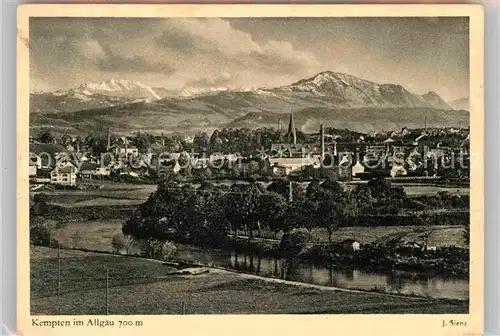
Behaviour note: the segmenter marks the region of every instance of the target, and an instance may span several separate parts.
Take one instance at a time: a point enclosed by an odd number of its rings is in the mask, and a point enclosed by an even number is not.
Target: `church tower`
[[[289,123],[288,130],[285,136],[286,139],[289,143],[293,143],[294,145],[297,143],[296,130],[294,123],[293,117],[293,113],[290,113],[290,118]]]

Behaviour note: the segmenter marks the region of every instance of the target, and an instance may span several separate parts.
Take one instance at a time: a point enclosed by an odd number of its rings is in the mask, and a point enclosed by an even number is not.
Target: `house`
[[[427,137],[427,134],[425,133],[423,133],[415,139],[413,143],[413,145],[418,145],[418,144],[423,138]]]
[[[51,181],[51,173],[50,169],[42,168],[37,168],[37,171],[35,176],[30,176],[30,183],[43,184],[52,182]]]
[[[68,156],[69,158],[69,153],[66,148],[60,145],[55,144],[39,143],[34,143],[29,145],[30,154],[30,158],[37,156],[37,164],[38,168],[50,168],[54,167],[56,162],[63,156]]]
[[[135,146],[131,146],[116,143],[109,147],[109,151],[112,153],[116,155],[124,155],[122,154],[131,155],[129,154],[137,155],[138,153],[138,148]]]
[[[407,175],[407,171],[404,167],[403,165],[395,164],[393,164],[390,173],[391,177],[393,177]]]
[[[272,174],[275,176],[285,176],[289,174],[290,172],[290,171],[289,167],[277,165],[276,165],[272,167]]]
[[[29,158],[30,164],[32,163],[36,165],[38,169],[42,168],[42,160],[40,156],[34,153],[31,153],[30,151]]]
[[[76,186],[76,181],[77,169],[73,165],[69,165],[67,166],[61,167],[57,167],[52,171],[50,175],[51,177],[51,183],[53,184],[65,186]]]
[[[396,141],[391,137],[390,137],[386,139],[382,142],[385,143],[392,143]]]
[[[290,174],[290,173],[299,171],[303,169],[308,166],[312,166],[316,168],[320,167],[320,157],[305,157],[303,158],[269,158],[269,163],[271,168],[273,172],[281,176]]]
[[[357,162],[352,166],[351,171],[352,176],[355,177],[359,174],[361,174],[365,172],[365,168],[359,161],[355,161]]]
[[[98,164],[86,162],[81,165],[80,170],[80,172],[79,170],[81,176],[85,178],[99,177],[108,176],[110,175],[110,168],[108,167],[104,167],[99,164]]]
[[[29,177],[36,176],[37,174],[37,167],[38,169],[36,162],[34,162],[30,160],[29,165]]]
[[[139,177],[139,173],[138,173],[130,168],[131,167],[126,167],[122,169],[120,169],[120,176],[124,176],[125,175],[133,177]]]
[[[342,241],[341,245],[345,248],[351,249],[354,251],[359,251],[361,247],[361,244],[357,241],[353,239],[347,239],[343,241]]]
[[[417,249],[422,249],[422,247],[423,245],[419,243],[412,241],[408,241],[404,243],[404,247],[412,248]]]

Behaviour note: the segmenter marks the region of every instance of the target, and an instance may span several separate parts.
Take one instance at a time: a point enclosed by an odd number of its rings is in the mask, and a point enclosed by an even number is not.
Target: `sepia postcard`
[[[18,6],[18,72],[17,111],[18,131],[17,247],[18,335],[154,335],[171,333],[221,335],[298,335],[317,333],[360,335],[483,335],[483,228],[484,214],[483,7],[474,5],[177,5],[28,4]]]

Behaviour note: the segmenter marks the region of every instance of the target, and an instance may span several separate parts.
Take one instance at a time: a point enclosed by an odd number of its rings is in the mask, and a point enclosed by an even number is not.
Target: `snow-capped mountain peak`
[[[277,93],[293,93],[307,96],[327,98],[332,99],[338,106],[355,108],[364,107],[390,108],[403,107],[411,108],[420,107],[428,107],[440,109],[451,109],[435,92],[430,92],[424,95],[415,94],[410,92],[401,85],[397,84],[380,84],[354,76],[349,74],[329,71],[324,71],[310,78],[300,80],[289,85],[272,90]]]
[[[111,80],[95,83],[85,83],[76,88],[71,90],[74,93],[78,93],[86,95],[100,95],[120,97],[124,97],[134,99],[148,99],[157,100],[162,98],[151,88],[137,81],[133,80],[127,80],[111,79]]]

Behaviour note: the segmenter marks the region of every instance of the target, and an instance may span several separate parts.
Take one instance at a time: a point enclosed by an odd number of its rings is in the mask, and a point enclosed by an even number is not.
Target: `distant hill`
[[[452,108],[434,92],[429,92],[423,95],[413,94],[400,85],[390,84],[380,84],[365,80],[348,74],[326,71],[308,79],[301,80],[290,85],[270,90],[269,91],[279,95],[290,96],[300,96],[301,98],[324,99],[330,100],[337,107],[362,108],[395,108],[399,107],[410,108],[418,108],[422,107],[447,110]]]
[[[449,102],[449,105],[453,107],[456,110],[463,110],[470,111],[469,98],[460,98],[462,99],[458,99],[451,102]]]
[[[288,112],[294,112],[297,116],[297,128],[316,128],[321,121],[333,127],[365,131],[393,129],[423,125],[423,112],[428,115],[428,126],[454,126],[468,122],[468,113],[455,111],[434,92],[419,95],[411,92],[399,85],[379,84],[341,73],[323,72],[311,78],[302,80],[287,86],[244,91],[218,91],[188,96],[174,96],[167,90],[153,89],[139,83],[105,82],[94,85],[84,85],[63,94],[55,93],[31,94],[31,111],[30,121],[33,128],[49,127],[71,133],[86,132],[96,127],[111,126],[117,131],[188,132],[225,127],[250,127],[275,126],[280,117],[285,124]]]
[[[307,133],[318,132],[321,122],[326,126],[366,133],[373,131],[381,131],[400,130],[404,127],[413,128],[424,128],[424,116],[427,115],[427,127],[435,127],[458,126],[459,124],[466,125],[469,123],[469,113],[465,111],[448,111],[425,108],[392,108],[378,109],[372,108],[350,109],[306,108],[294,113],[294,119],[296,127],[302,131]],[[288,117],[281,114],[259,113],[254,112],[238,118],[228,124],[228,127],[240,128],[244,127],[251,128],[256,128],[271,125],[277,125],[280,118],[285,129],[288,122]]]
[[[125,80],[113,80],[97,83],[85,83],[75,88],[65,91],[61,91],[37,93],[30,94],[30,112],[72,112],[87,109],[120,105],[140,101],[151,101],[161,99],[161,97],[151,88],[137,81]]]

